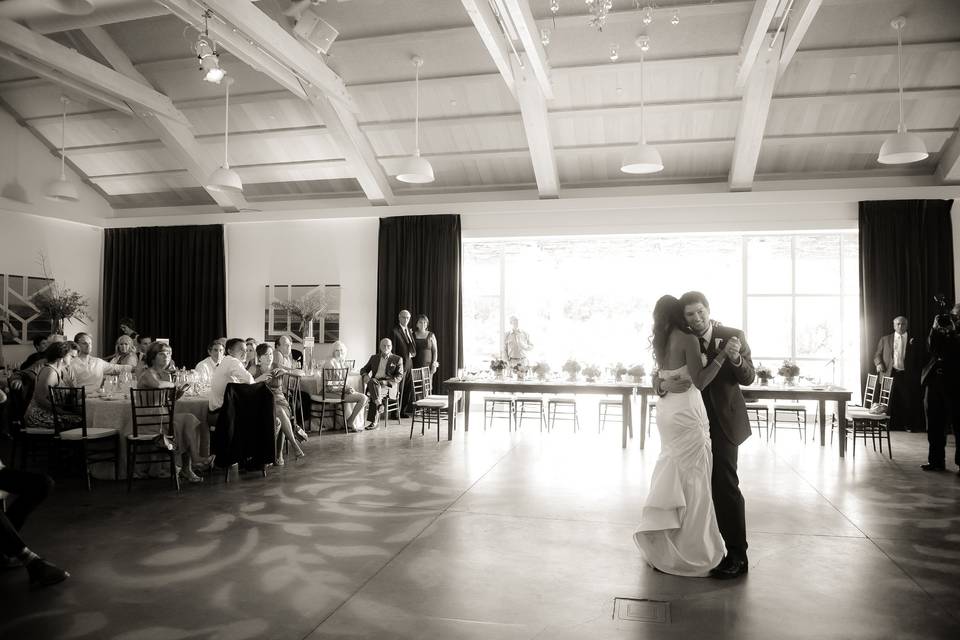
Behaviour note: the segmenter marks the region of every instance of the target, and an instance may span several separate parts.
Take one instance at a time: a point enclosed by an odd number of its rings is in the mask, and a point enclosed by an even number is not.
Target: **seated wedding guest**
[[[256,349],[259,343],[255,338],[248,337],[245,342],[245,354],[244,363],[247,368],[257,363]]]
[[[413,355],[413,366],[416,368],[427,367],[429,371],[429,375],[432,376],[438,368],[438,350],[436,337],[429,329],[429,318],[424,314],[419,314],[416,319],[413,335],[415,344],[415,351]]]
[[[139,355],[134,341],[130,336],[122,335],[116,340],[114,352],[111,356],[107,358],[107,363],[118,365],[128,365],[135,368],[139,361]]]
[[[121,334],[129,337],[135,341],[138,335],[135,327],[136,323],[133,319],[128,317],[126,318],[121,318],[119,325],[119,330]]]
[[[298,369],[298,364],[294,357],[292,346],[293,342],[290,336],[286,335],[282,335],[278,338],[274,356],[274,367],[279,367],[285,370],[290,371]]]
[[[65,580],[71,574],[48,562],[27,547],[19,534],[27,517],[48,495],[54,485],[52,479],[45,475],[10,469],[0,459],[0,491],[10,495],[6,500],[5,509],[0,509],[0,569],[10,569],[23,566],[27,569],[30,589],[53,585]],[[7,401],[6,395],[0,389],[0,406]]]
[[[195,366],[196,372],[208,380],[212,379],[214,371],[222,362],[225,352],[225,346],[219,339],[209,343],[207,351],[209,356]]]
[[[154,341],[153,337],[144,335],[138,335],[136,339],[137,348],[140,359],[142,360],[145,355],[148,348]]]
[[[65,375],[72,361],[78,355],[78,347],[73,341],[51,343],[44,352],[45,363],[39,371],[31,400],[24,415],[24,424],[29,427],[53,429],[54,421],[49,395],[49,388],[53,386],[62,386]]]
[[[367,422],[366,430],[373,430],[378,428],[380,406],[392,388],[396,387],[404,377],[403,361],[399,356],[392,354],[392,341],[388,338],[383,338],[379,343],[379,351],[370,357],[366,365],[360,369],[361,378],[368,399]]]
[[[44,358],[44,353],[47,347],[54,342],[60,342],[65,341],[65,337],[59,334],[51,334],[39,338],[35,337],[32,342],[37,351],[29,356],[20,366],[20,370],[25,370],[34,366],[38,362],[43,362]]]
[[[354,403],[354,407],[349,417],[346,419],[348,427],[355,431],[363,431],[363,426],[358,421],[367,403],[367,396],[358,392],[349,385],[346,385],[343,399],[347,403]],[[345,344],[339,340],[333,343],[333,350],[332,357],[321,364],[324,369],[350,369],[344,361],[348,352]]]
[[[78,347],[78,356],[71,361],[69,372],[73,386],[84,386],[89,393],[100,388],[105,375],[114,375],[126,372],[132,371],[133,367],[129,365],[122,365],[112,364],[91,354],[93,343],[89,334],[82,332],[75,335],[74,341]]]
[[[256,350],[257,362],[249,367],[248,371],[253,378],[255,382],[264,382],[274,395],[274,414],[281,431],[294,448],[296,460],[302,458],[305,454],[299,444],[298,440],[305,441],[308,435],[299,427],[294,430],[291,420],[291,409],[284,392],[282,377],[284,372],[282,368],[273,367],[274,350],[271,345],[264,343],[257,346]],[[284,464],[281,445],[276,452],[276,461],[279,466]]]
[[[177,413],[174,417],[173,432],[165,435],[173,435],[177,464],[177,471],[184,480],[195,484],[204,480],[194,472],[193,465],[202,466],[209,466],[211,457],[201,457],[200,452],[204,438],[208,438],[208,431],[195,415],[188,413]],[[145,368],[138,378],[137,387],[151,389],[175,387],[172,374],[169,369],[172,358],[172,350],[170,346],[162,343],[152,343],[144,356]],[[181,396],[187,385],[177,388],[177,398]],[[210,448],[207,442],[206,449]]]
[[[252,384],[254,380],[244,365],[245,355],[245,342],[237,337],[227,340],[225,347],[226,354],[215,371],[212,379],[208,403],[209,415],[214,416],[222,408],[224,393],[228,383],[241,383]],[[215,424],[215,417],[211,417],[208,421]]]

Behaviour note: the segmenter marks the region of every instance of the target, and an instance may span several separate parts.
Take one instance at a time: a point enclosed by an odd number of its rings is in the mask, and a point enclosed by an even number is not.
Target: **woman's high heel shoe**
[[[297,426],[294,432],[296,437],[299,442],[304,442],[308,440],[308,436],[301,426]]]

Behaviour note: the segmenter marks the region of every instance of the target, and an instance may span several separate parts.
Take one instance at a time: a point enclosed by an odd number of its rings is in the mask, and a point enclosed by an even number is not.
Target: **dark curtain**
[[[413,330],[417,314],[424,313],[430,320],[430,327],[437,339],[439,355],[439,366],[435,383],[453,377],[463,360],[462,331],[461,253],[461,223],[458,215],[431,215],[381,218],[379,230],[378,295],[377,310],[377,338],[389,337],[391,327],[396,324],[398,313],[407,308],[413,316],[410,323]],[[374,352],[378,345],[371,345]],[[435,393],[444,392],[438,388]]]
[[[138,333],[169,339],[177,365],[191,368],[206,355],[206,346],[213,339],[226,335],[226,279],[223,225],[106,229],[104,242],[102,354],[110,354],[119,332],[119,321],[126,316],[134,319]]]
[[[892,320],[901,314],[909,320],[908,331],[911,338],[918,338],[922,348],[921,364],[926,362],[926,338],[937,311],[933,297],[942,292],[951,302],[954,294],[954,272],[951,215],[952,200],[863,201],[859,205],[859,235],[861,307],[861,390],[868,373],[875,372],[873,358],[879,339],[893,331]]]

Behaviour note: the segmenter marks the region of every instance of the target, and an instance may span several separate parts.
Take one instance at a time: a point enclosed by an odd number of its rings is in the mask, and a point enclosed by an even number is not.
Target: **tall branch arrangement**
[[[323,317],[330,305],[330,301],[327,292],[323,291],[314,292],[296,300],[290,301],[276,301],[272,303],[273,308],[287,313],[300,321],[300,330],[301,338],[305,336],[310,323]]]
[[[41,251],[38,256],[38,261],[44,278],[50,279],[51,283],[46,290],[35,295],[32,301],[42,315],[50,319],[56,330],[62,331],[62,325],[65,320],[74,320],[85,322],[93,319],[89,312],[89,301],[87,297],[58,283],[48,269],[46,255]]]

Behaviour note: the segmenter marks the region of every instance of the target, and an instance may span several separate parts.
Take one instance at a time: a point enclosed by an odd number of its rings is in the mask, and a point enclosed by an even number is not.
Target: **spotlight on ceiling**
[[[199,36],[194,48],[196,53],[199,64],[199,69],[203,75],[203,80],[219,85],[225,75],[225,71],[219,66],[219,56],[216,51],[216,47],[215,43],[209,36],[207,23],[212,14],[208,10],[203,14],[204,20],[204,33]]]
[[[296,0],[283,14],[294,19],[293,34],[320,53],[326,55],[339,34],[338,30],[324,20],[314,9],[320,2],[320,0]]]

